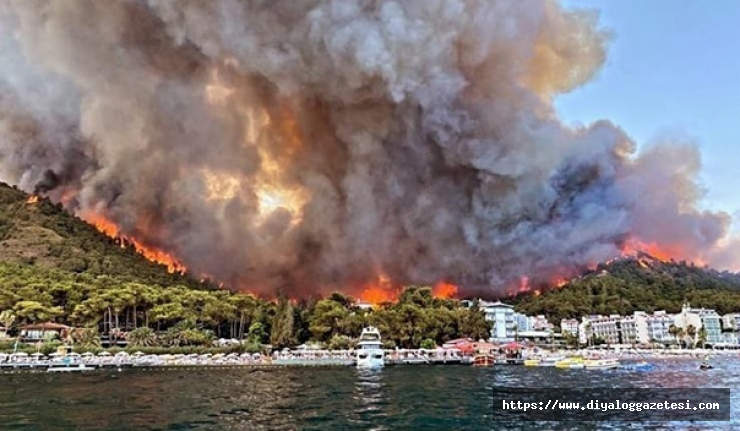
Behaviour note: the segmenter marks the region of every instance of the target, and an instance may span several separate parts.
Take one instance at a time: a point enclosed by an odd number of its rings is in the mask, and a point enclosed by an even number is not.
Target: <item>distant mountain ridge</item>
[[[543,292],[539,295],[524,293],[512,298],[517,310],[532,315],[545,314],[552,322],[559,323],[562,318],[579,318],[585,315],[596,314],[606,315],[615,314],[627,315],[640,310],[649,312],[660,310],[674,313],[679,312],[683,303],[688,302],[695,307],[713,308],[722,314],[740,311],[740,274],[712,269],[683,261],[663,261],[643,252],[637,252],[602,264],[558,288]]]

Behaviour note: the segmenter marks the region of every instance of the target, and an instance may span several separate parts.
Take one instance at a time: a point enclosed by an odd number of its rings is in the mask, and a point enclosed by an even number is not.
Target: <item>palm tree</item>
[[[8,331],[12,327],[16,320],[16,316],[13,312],[12,310],[6,310],[1,312],[0,313],[0,322]]]
[[[158,344],[158,339],[155,333],[152,329],[145,327],[140,327],[128,333],[127,338],[130,346],[135,347],[149,347],[154,346]]]
[[[706,349],[707,333],[706,328],[702,327],[699,332],[698,337],[698,342],[701,343],[702,349]]]
[[[673,324],[672,323],[669,327],[668,332],[673,337],[676,342],[680,347],[680,344],[678,340],[679,328]]]
[[[679,347],[682,348],[683,348],[684,340],[685,342],[686,331],[684,328],[680,327],[678,329],[677,336],[679,340]]]
[[[689,337],[691,341],[692,348],[696,348],[696,339],[695,337],[697,333],[696,327],[690,324],[686,329],[686,333]]]

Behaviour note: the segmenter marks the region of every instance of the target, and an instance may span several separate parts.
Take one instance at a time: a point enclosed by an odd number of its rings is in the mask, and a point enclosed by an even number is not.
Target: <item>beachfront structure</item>
[[[712,345],[719,344],[724,342],[721,323],[722,319],[716,311],[711,309],[703,309],[691,308],[689,304],[684,304],[681,313],[677,314],[674,319],[674,324],[678,327],[686,330],[689,326],[693,326],[698,334],[703,328],[706,333],[706,343]],[[698,335],[694,335],[696,338]]]
[[[598,338],[609,344],[626,344],[622,342],[621,325],[622,316],[618,315],[603,316],[601,315],[593,315],[586,318],[588,329],[587,340],[590,338]]]
[[[44,323],[40,323],[27,325],[20,328],[20,340],[24,342],[35,342],[53,339],[63,339],[71,328],[65,325],[51,322],[46,322]]]
[[[516,325],[513,306],[502,303],[499,301],[492,303],[481,303],[481,308],[484,312],[486,320],[492,323],[491,334],[490,339],[495,342],[504,342],[513,341],[515,337],[515,327]]]
[[[702,327],[706,333],[706,343],[713,345],[724,342],[724,338],[722,334],[721,318],[715,310],[706,310],[702,309],[699,313],[702,323]]]
[[[4,327],[0,327],[0,339],[3,339],[8,338],[7,329]]]
[[[594,337],[601,339],[608,344],[634,345],[639,344],[645,345],[654,343],[669,344],[673,338],[668,331],[673,321],[672,316],[660,310],[650,315],[643,311],[637,311],[627,316],[615,315],[605,316],[597,315],[584,317],[579,325],[579,343],[585,344]]]
[[[656,311],[651,315],[645,315],[645,322],[647,334],[647,341],[651,343],[659,343],[665,345],[671,344],[674,340],[674,338],[670,333],[670,328],[674,323],[674,316],[662,310],[660,311]]]
[[[515,312],[514,315],[515,326],[517,332],[527,332],[533,330],[531,321],[530,317],[525,315],[521,313]]]
[[[579,324],[578,320],[574,319],[562,319],[560,325],[562,334],[569,334],[573,336],[578,336],[579,330]]]
[[[723,332],[740,332],[740,313],[729,313],[722,316],[722,326]]]
[[[578,330],[578,343],[582,345],[588,344],[589,337],[591,336],[591,327],[589,322],[587,318],[583,317],[581,322],[579,323]]]
[[[738,334],[734,332],[723,332],[722,335],[723,336],[723,340],[722,344],[726,346],[736,346],[740,344],[738,338]]]
[[[545,331],[552,332],[554,329],[554,325],[548,321],[548,319],[543,315],[537,315],[539,316],[530,317],[531,326],[531,330],[536,331]]]

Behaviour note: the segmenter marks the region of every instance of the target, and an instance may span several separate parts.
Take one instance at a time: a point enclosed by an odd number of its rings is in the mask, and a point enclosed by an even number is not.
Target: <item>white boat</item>
[[[383,352],[380,331],[376,328],[371,326],[363,329],[357,346],[357,362],[356,364],[358,368],[364,368],[375,369],[384,367],[384,350]]]
[[[94,367],[89,367],[81,362],[75,365],[71,365],[63,363],[51,364],[47,370],[47,372],[51,373],[62,372],[74,372],[91,371],[95,369]]]
[[[537,362],[537,366],[542,367],[555,367],[557,363],[565,359],[564,357],[560,356],[555,356],[551,357],[547,357],[540,359],[538,363]]]
[[[618,368],[620,364],[619,359],[613,359],[607,358],[605,359],[587,359],[584,364],[586,369],[611,369]]]

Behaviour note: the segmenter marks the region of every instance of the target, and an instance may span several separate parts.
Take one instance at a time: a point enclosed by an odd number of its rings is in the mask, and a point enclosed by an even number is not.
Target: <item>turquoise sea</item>
[[[403,430],[519,430],[542,429],[623,430],[669,430],[740,429],[740,399],[733,394],[732,420],[728,422],[679,423],[615,422],[544,423],[495,421],[492,390],[499,387],[712,387],[740,388],[740,357],[714,359],[715,370],[699,371],[696,360],[681,359],[659,361],[652,372],[569,370],[507,366],[480,368],[468,366],[397,366],[374,372],[362,371],[349,367],[318,367],[251,369],[124,370],[76,374],[0,374],[0,430]]]

